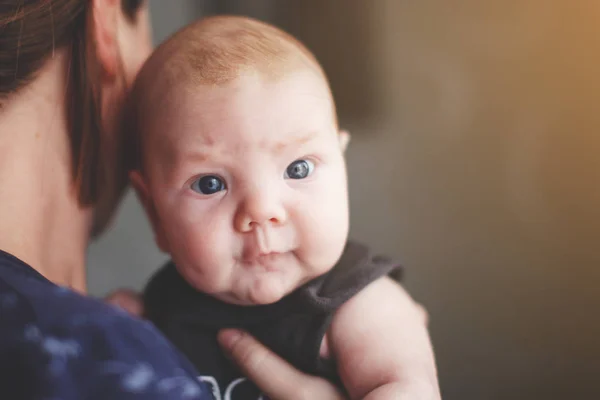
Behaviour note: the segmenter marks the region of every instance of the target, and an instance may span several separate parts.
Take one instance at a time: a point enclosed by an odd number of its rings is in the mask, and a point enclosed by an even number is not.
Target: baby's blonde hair
[[[172,58],[167,61],[166,74],[178,78],[185,77],[199,84],[225,84],[238,77],[244,69],[253,69],[267,78],[276,78],[291,68],[302,66],[312,68],[324,75],[318,62],[311,52],[299,41],[287,33],[271,25],[250,18],[235,16],[217,16],[203,19],[187,27],[171,38],[168,42],[173,42]]]

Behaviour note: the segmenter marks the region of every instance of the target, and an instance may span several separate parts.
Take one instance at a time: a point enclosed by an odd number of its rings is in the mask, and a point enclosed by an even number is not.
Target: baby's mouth
[[[272,260],[276,258],[283,253],[276,251],[268,251],[266,252],[253,252],[249,254],[246,254],[243,261],[249,263],[253,263],[261,261]]]
[[[278,265],[287,252],[270,251],[268,252],[262,252],[249,255],[244,258],[243,262],[247,265],[251,267],[260,267],[265,269],[269,271],[278,269]]]
[[[269,252],[267,252],[259,254],[257,258],[258,261],[266,261],[275,260],[284,253],[273,251]]]

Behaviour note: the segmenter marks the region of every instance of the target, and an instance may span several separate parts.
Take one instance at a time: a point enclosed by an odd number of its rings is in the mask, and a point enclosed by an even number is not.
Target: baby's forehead
[[[284,63],[281,59],[277,67],[274,63],[220,64],[224,67],[217,70],[199,66],[189,60],[181,60],[181,53],[179,59],[166,52],[164,59],[155,61],[153,65],[148,66],[136,83],[137,117],[143,125],[149,120],[153,120],[158,114],[163,114],[174,106],[189,106],[184,100],[190,92],[196,94],[194,101],[200,99],[199,93],[205,97],[200,102],[205,104],[214,100],[214,94],[218,92],[221,96],[218,100],[223,103],[227,100],[243,101],[239,94],[257,81],[274,86],[284,87],[283,83],[298,75],[311,75],[319,84],[319,91],[331,96],[327,80],[317,67],[304,59],[298,58],[291,58]],[[252,80],[244,79],[248,77],[256,77]],[[249,103],[254,99],[247,99]]]
[[[322,111],[323,107],[331,106],[331,113],[336,114],[332,95],[326,81],[311,69],[300,66],[289,70],[283,75],[277,77],[266,75],[263,71],[253,68],[246,69],[235,78],[225,83],[217,85],[199,84],[189,77],[172,84],[165,85],[164,91],[159,94],[155,100],[149,100],[153,105],[151,112],[145,112],[146,116],[152,118],[165,118],[176,124],[182,119],[204,124],[215,124],[219,122],[234,122],[239,118],[250,118],[254,115],[271,114],[270,122],[286,122],[292,124],[305,121],[302,113]]]
[[[154,143],[152,152],[168,152],[177,158],[191,148],[200,149],[205,152],[241,153],[244,148],[260,149],[274,153],[318,139],[319,134],[326,135],[336,131],[337,127],[330,98],[324,84],[317,79],[304,80],[291,78],[278,81],[266,81],[264,89],[260,78],[244,77],[225,85],[216,87],[190,87],[172,88],[174,101],[148,115],[153,121],[146,121],[146,133]],[[304,91],[297,96],[298,87]],[[310,90],[309,86],[314,86],[316,90]]]

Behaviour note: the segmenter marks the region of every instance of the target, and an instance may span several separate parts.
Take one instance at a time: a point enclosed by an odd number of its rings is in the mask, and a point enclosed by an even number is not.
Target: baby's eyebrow
[[[279,152],[289,147],[302,145],[312,140],[317,136],[317,132],[312,131],[307,134],[298,136],[281,142],[276,143],[273,147],[274,152]]]
[[[191,161],[197,163],[201,163],[205,162],[210,158],[210,154],[209,152],[201,151],[193,151],[191,152],[186,152],[183,154],[184,158],[188,161]]]

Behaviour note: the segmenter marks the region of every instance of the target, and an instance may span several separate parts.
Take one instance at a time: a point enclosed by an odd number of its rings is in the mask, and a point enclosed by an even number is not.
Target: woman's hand
[[[225,330],[220,332],[218,338],[224,350],[240,368],[245,375],[252,381],[272,400],[287,399],[285,400],[306,399],[339,400],[344,398],[333,385],[324,379],[304,374],[282,359],[248,334],[232,330]],[[143,305],[140,295],[133,290],[125,289],[119,289],[105,297],[105,301],[121,308],[138,317],[143,317]]]
[[[288,400],[305,399],[340,400],[345,399],[335,386],[326,380],[321,378],[308,375],[301,372],[271,351],[247,333],[231,330],[224,330],[219,333],[218,339],[224,350],[240,368],[244,374],[260,388],[270,399],[275,400],[283,399]],[[119,289],[105,297],[105,301],[121,308],[138,317],[143,317],[143,305],[140,295],[133,290],[125,289]]]
[[[334,385],[325,379],[305,374],[301,372],[267,348],[250,335],[244,332],[226,329],[219,333],[218,340],[224,350],[240,368],[245,376],[255,383],[271,400],[299,400],[303,399],[340,400],[345,398]]]

